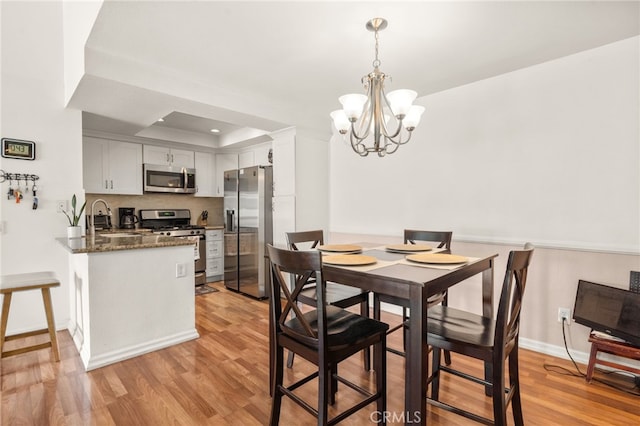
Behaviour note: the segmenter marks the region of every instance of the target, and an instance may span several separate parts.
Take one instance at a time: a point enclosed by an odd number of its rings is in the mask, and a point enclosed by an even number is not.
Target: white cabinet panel
[[[177,167],[194,168],[195,164],[194,163],[194,152],[185,150],[175,149],[171,149],[170,152],[171,157],[172,165]]]
[[[224,196],[224,171],[238,169],[238,156],[235,154],[215,154],[215,177],[216,187],[215,196]]]
[[[221,257],[223,254],[223,242],[221,241],[215,241],[211,242],[207,242],[206,245],[206,256],[207,258],[214,257]]]
[[[110,188],[113,193],[122,194],[142,194],[142,150],[139,144],[112,141],[110,144],[109,157],[110,183]]]
[[[108,158],[107,154],[109,141],[100,139],[88,138],[84,138],[83,147],[83,184],[85,192],[90,193],[104,193],[108,192],[109,175],[108,170]]]
[[[238,157],[238,168],[242,168],[251,167],[255,165],[254,158],[254,152],[252,151],[248,151],[246,152],[240,153]]]
[[[273,198],[273,238],[274,244],[286,245],[286,241],[285,232],[296,232],[296,197],[292,195],[288,196],[278,196]]]
[[[273,159],[274,193],[276,196],[295,195],[296,187],[295,183],[296,179],[296,161],[295,138],[295,132],[285,131],[274,136],[273,145]]]
[[[194,168],[194,152],[190,151],[151,145],[144,145],[144,153],[143,157],[145,163],[190,168]]]
[[[206,241],[206,275],[209,280],[213,279],[216,280],[221,279],[223,275],[223,258],[224,254],[223,237],[223,230],[205,230]]]
[[[83,141],[83,180],[84,188],[87,193],[94,193],[129,194],[138,195],[142,194],[142,146],[138,144],[97,138],[85,137]]]
[[[211,153],[195,152],[194,157],[196,173],[196,192],[194,195],[197,197],[211,197],[216,196],[215,191],[215,167],[214,154]]]
[[[269,152],[272,148],[271,144],[264,144],[255,148],[254,153],[254,165],[260,165],[265,166],[270,165],[269,160]]]
[[[211,259],[207,258],[206,273],[207,278],[216,278],[221,279],[223,274],[223,259]]]

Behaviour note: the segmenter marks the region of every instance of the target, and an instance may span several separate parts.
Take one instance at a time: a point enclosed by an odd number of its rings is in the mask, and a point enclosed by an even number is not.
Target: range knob
[[[191,230],[190,233],[192,235],[196,233],[195,231]]]
[[[163,233],[164,235],[169,236],[172,234],[170,232],[166,232],[166,234]]]

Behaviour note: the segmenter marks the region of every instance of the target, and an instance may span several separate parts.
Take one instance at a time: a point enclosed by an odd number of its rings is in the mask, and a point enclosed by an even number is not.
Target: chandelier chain
[[[372,66],[373,64],[374,68],[379,68],[381,62],[379,59],[379,32],[376,28],[375,33],[375,61],[374,59]]]

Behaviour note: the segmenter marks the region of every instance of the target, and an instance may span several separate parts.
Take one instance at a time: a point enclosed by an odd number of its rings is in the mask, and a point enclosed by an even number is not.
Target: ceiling
[[[328,113],[339,108],[338,95],[362,91],[360,78],[371,71],[374,54],[374,35],[364,28],[369,19],[380,16],[390,21],[387,29],[380,33],[380,70],[394,77],[388,89],[409,88],[416,90],[420,97],[530,66],[640,34],[640,3],[607,1],[471,2],[192,2],[188,1],[128,2],[105,0],[85,47],[86,74],[69,104],[84,111],[84,128],[224,148],[281,128],[295,126],[328,136],[331,130]],[[214,126],[223,130],[217,137],[208,131]],[[164,124],[155,120],[165,116]]]

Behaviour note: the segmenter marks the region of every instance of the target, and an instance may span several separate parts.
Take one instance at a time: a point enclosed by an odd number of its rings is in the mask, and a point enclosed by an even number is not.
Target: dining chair
[[[335,424],[375,401],[380,423],[385,423],[386,401],[386,338],[387,324],[348,311],[326,303],[326,284],[322,274],[322,254],[316,251],[297,251],[278,249],[268,244],[268,253],[271,267],[270,322],[270,343],[273,356],[271,368],[274,374],[271,384],[272,402],[270,425],[278,425],[283,395],[287,396],[307,411],[317,417],[318,426]],[[369,346],[374,346],[374,358],[375,392],[371,392],[338,376],[338,363]],[[284,365],[284,348],[292,351],[317,366],[317,371],[287,386],[283,385]],[[365,397],[359,402],[330,419],[328,417],[328,406],[335,402],[338,381],[361,394]],[[316,281],[317,298],[314,309],[303,313],[296,301],[311,277]],[[318,400],[316,409],[294,392],[297,388],[318,377]],[[294,284],[292,289],[284,276],[283,271],[294,277]]]
[[[519,385],[518,346],[520,316],[528,269],[534,249],[533,245],[527,243],[522,251],[510,251],[501,293],[496,320],[446,306],[436,306],[429,310],[427,316],[427,342],[433,349],[433,360],[432,373],[426,382],[431,384],[431,398],[426,399],[429,403],[484,424],[507,425],[507,407],[511,402],[515,425],[523,425],[523,417]],[[490,391],[493,404],[493,420],[486,418],[439,400],[439,385],[442,372],[446,372],[482,385]],[[440,364],[440,350],[448,350],[481,360],[491,365],[485,380]],[[505,387],[505,366],[508,366],[509,387]]]
[[[329,282],[326,285],[326,300],[327,304],[339,307],[345,309],[360,303],[360,314],[368,318],[370,310],[368,292],[355,287]],[[297,250],[314,249],[323,244],[324,244],[323,230],[310,230],[312,231],[290,232],[286,233],[287,244],[290,250]],[[315,306],[317,301],[317,292],[315,278],[310,278],[305,286],[298,296],[298,301],[303,304],[311,306]],[[364,361],[364,367],[366,371],[370,371],[370,349],[366,347],[363,351]],[[294,352],[289,352],[287,363],[287,367],[291,368],[293,364]]]
[[[436,248],[443,249],[442,253],[450,253],[451,247],[452,235],[452,231],[433,231],[404,229],[404,244],[416,244],[422,242],[433,243],[437,244]],[[403,342],[404,350],[406,351],[407,334],[408,330],[407,321],[407,307],[401,304],[404,302],[389,296],[375,294],[374,297],[374,318],[380,320],[380,303],[383,302],[402,306],[402,322],[389,330],[389,334],[401,328],[404,330]],[[447,305],[447,292],[445,291],[430,297],[427,302],[428,308],[440,304]],[[392,348],[386,348],[390,352],[399,355],[404,356],[405,352]],[[445,355],[445,362],[448,366],[451,362],[450,353],[446,350]]]

